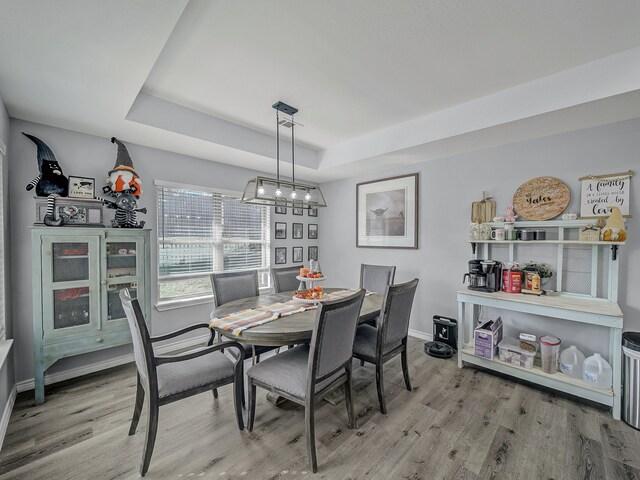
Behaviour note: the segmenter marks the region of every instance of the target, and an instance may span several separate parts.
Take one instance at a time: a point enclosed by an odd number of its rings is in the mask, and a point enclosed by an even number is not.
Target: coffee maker
[[[464,275],[463,280],[464,284],[469,277],[469,283],[468,288],[472,290],[488,292],[496,292],[501,290],[502,268],[501,262],[490,260],[484,260],[474,259],[469,261],[469,272]]]

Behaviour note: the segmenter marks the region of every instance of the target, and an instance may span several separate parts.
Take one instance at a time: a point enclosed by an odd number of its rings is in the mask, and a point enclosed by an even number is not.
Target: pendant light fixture
[[[243,194],[242,203],[309,209],[327,206],[319,186],[295,181],[295,125],[294,116],[299,110],[280,101],[271,106],[276,110],[276,178],[262,176],[258,176],[249,180]],[[292,169],[291,182],[280,178],[280,126],[291,129],[291,159]],[[284,117],[280,118],[283,113]]]

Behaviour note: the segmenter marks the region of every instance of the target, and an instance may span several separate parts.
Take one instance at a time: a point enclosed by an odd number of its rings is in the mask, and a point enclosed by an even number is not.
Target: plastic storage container
[[[540,345],[542,369],[545,373],[552,374],[558,371],[558,363],[561,340],[557,337],[549,335],[540,337]]]
[[[569,348],[564,350],[560,356],[560,371],[565,374],[573,378],[582,379],[583,377],[583,365],[585,357],[573,344]]]
[[[595,387],[603,389],[608,389],[612,387],[612,369],[608,362],[602,358],[599,353],[595,353],[593,356],[589,357],[584,361],[583,370],[583,377],[584,381]]]
[[[499,359],[504,362],[526,368],[533,368],[534,364],[534,360],[538,347],[537,343],[525,342],[528,346],[522,349],[520,340],[511,337],[507,337],[502,340],[498,346],[499,352]]]

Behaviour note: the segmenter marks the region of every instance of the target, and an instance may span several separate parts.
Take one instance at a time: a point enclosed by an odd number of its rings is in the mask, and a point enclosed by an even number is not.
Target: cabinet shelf
[[[57,260],[62,260],[81,259],[88,259],[90,255],[58,255],[54,258]]]
[[[620,246],[624,246],[627,242],[620,242],[598,241],[593,242],[574,240],[470,240],[469,243],[494,244],[528,244],[532,245],[541,244],[557,244],[584,245],[595,245]]]
[[[599,389],[591,386],[584,381],[567,376],[559,372],[551,374],[546,373],[537,365],[530,369],[507,363],[502,361],[497,357],[492,359],[488,359],[474,355],[474,349],[472,344],[468,344],[461,350],[461,357],[463,361],[472,364],[541,385],[560,391],[577,396],[609,406],[613,406],[614,393],[612,389]]]

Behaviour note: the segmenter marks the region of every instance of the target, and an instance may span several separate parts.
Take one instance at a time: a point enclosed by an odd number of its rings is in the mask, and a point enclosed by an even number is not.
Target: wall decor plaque
[[[624,217],[631,217],[629,205],[630,195],[630,180],[634,173],[630,169],[629,172],[599,175],[589,175],[580,178],[581,184],[581,195],[580,218],[586,218],[607,217],[611,212],[611,207],[617,206]]]
[[[528,180],[519,187],[514,195],[513,204],[517,213],[525,220],[538,221],[550,220],[558,216],[566,209],[570,202],[571,197],[569,188],[564,182],[554,177],[539,177]]]

